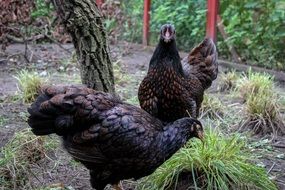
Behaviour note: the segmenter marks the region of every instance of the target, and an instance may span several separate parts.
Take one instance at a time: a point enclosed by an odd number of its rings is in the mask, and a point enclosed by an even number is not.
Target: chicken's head
[[[175,29],[173,25],[169,24],[165,24],[161,26],[161,31],[160,36],[161,40],[162,40],[166,43],[170,42],[175,39]]]
[[[199,121],[195,119],[191,126],[190,131],[191,131],[193,136],[200,139],[202,142],[204,139],[204,134],[203,127],[200,121]]]

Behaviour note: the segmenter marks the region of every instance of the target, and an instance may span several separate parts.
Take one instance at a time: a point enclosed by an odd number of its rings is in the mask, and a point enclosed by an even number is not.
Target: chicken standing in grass
[[[28,121],[34,135],[46,135],[54,133],[62,137],[64,147],[71,155],[75,160],[79,161],[90,170],[90,179],[92,187],[98,190],[103,190],[107,184],[111,184],[119,188],[118,184],[120,180],[132,178],[137,179],[150,174],[172,155],[192,137],[203,138],[203,129],[201,124],[198,120],[190,118],[183,118],[166,125],[143,110],[134,106],[121,102],[118,98],[110,94],[97,91],[83,87],[67,86],[48,86],[43,88],[41,93],[28,110],[30,114]]]
[[[150,61],[148,73],[140,85],[138,95],[141,107],[152,115],[166,122],[174,121],[180,118],[187,116],[187,109],[193,118],[198,118],[199,112],[203,98],[204,91],[211,86],[212,81],[216,79],[218,71],[217,54],[215,45],[211,39],[207,38],[190,52],[188,56],[181,61],[176,45],[175,38],[175,30],[173,25],[167,24],[161,27],[160,39],[158,44]]]

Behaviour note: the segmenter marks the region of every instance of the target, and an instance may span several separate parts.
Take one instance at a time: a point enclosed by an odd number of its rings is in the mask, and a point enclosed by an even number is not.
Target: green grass
[[[3,147],[1,148],[0,161],[0,188],[7,189],[18,189],[23,188],[25,189],[29,187],[29,178],[32,174],[32,172],[29,167],[45,157],[48,150],[52,150],[59,144],[55,141],[50,140],[43,137],[38,137],[34,135],[29,129],[24,129],[14,134],[16,135]]]
[[[245,101],[245,117],[240,129],[245,130],[251,130],[255,134],[261,135],[272,134],[274,138],[275,136],[285,134],[285,127],[284,123],[281,118],[280,112],[281,108],[281,100],[275,88],[273,78],[267,74],[255,73],[250,70],[248,74],[244,74],[242,78],[240,79],[238,84],[237,89]]]
[[[117,60],[117,61],[113,63],[113,67],[115,82],[115,86],[116,92],[122,99],[122,100],[134,105],[139,105],[139,102],[137,97],[137,93],[134,89],[138,86],[138,81],[126,71],[122,68],[120,64],[120,60]]]
[[[252,72],[251,68],[248,72],[249,73],[243,73],[240,79],[238,79],[236,89],[240,95],[240,96],[246,100],[250,94],[255,94],[259,93],[259,90],[273,91],[274,89],[274,83],[273,78],[271,75],[264,73]]]
[[[4,126],[8,120],[6,117],[2,116],[0,116],[0,127]]]
[[[221,73],[220,76],[220,80],[218,88],[220,92],[231,90],[235,88],[236,86],[237,81],[239,77],[239,75],[235,72],[237,71],[232,70],[226,73]]]
[[[211,118],[219,118],[224,115],[224,109],[225,109],[222,103],[216,96],[209,94],[204,94],[204,97],[201,108],[200,109],[200,113],[201,117],[207,116]]]
[[[270,118],[274,120],[277,117],[279,108],[278,100],[278,96],[277,96],[272,92],[268,91],[264,89],[259,89],[258,93],[254,94],[253,93],[249,95],[248,96],[246,103],[246,110],[248,114],[253,116],[256,115],[261,115],[261,116]]]
[[[115,80],[115,84],[118,85],[122,86],[123,85],[131,81],[131,77],[122,69],[120,64],[120,60],[117,60],[117,61],[113,63],[113,68]]]
[[[245,105],[245,111],[246,111],[244,123],[241,125],[241,129],[246,130],[250,129],[255,134],[263,135],[270,134],[274,137],[285,134],[285,126],[280,113],[281,107],[280,103],[280,99],[276,93],[260,88],[257,94],[251,93],[253,94],[248,95]]]
[[[206,129],[205,142],[204,147],[199,140],[190,140],[188,144],[167,161],[151,175],[142,180],[140,184],[142,189],[155,190],[173,190],[178,189],[177,186],[182,178],[180,175],[182,176],[188,175],[186,182],[188,189],[206,189],[210,190],[215,189],[221,189],[225,190],[234,189],[263,189],[272,190],[277,189],[275,185],[268,177],[266,172],[263,168],[259,167],[252,163],[254,159],[253,155],[251,155],[245,145],[246,143],[237,136],[227,137],[223,135],[216,129]]]
[[[14,187],[21,187],[27,184],[29,171],[28,168],[29,163],[33,163],[40,159],[44,157],[43,138],[39,137],[35,137],[30,130],[26,129],[15,134],[15,135],[1,150],[2,154],[0,158],[0,180],[1,188],[8,189]]]
[[[18,82],[18,86],[20,91],[20,96],[24,103],[29,103],[35,100],[36,96],[38,93],[38,91],[40,88],[44,83],[45,82],[44,79],[40,78],[39,75],[33,72],[30,72],[26,70],[21,70],[20,73],[19,71],[15,77],[16,78]]]
[[[139,106],[139,101],[137,96],[133,96],[127,99],[126,100],[125,102],[130,104]]]

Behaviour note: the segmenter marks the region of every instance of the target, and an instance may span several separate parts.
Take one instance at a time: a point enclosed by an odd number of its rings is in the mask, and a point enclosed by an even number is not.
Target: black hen
[[[204,90],[211,86],[212,81],[217,77],[218,68],[217,61],[217,54],[215,45],[211,39],[206,39],[191,51],[188,57],[187,57],[181,62],[179,54],[176,46],[175,37],[175,30],[172,25],[166,24],[161,27],[160,39],[158,44],[150,61],[148,73],[140,85],[138,95],[141,107],[152,115],[166,122],[171,122],[188,115],[187,110],[195,119],[199,114],[199,109],[203,100]]]
[[[116,185],[120,180],[131,178],[137,179],[150,174],[181,147],[185,144],[187,140],[193,137],[197,137],[201,139],[203,136],[203,129],[201,124],[198,120],[189,118],[183,118],[164,126],[161,121],[153,117],[143,110],[134,106],[124,103],[114,96],[110,94],[97,91],[83,87],[65,86],[48,86],[43,89],[41,94],[27,111],[30,113],[28,123],[31,127],[34,134],[39,135],[47,135],[53,133],[62,136],[64,146],[74,159],[78,160],[90,170],[90,179],[92,187],[101,190],[108,184]]]

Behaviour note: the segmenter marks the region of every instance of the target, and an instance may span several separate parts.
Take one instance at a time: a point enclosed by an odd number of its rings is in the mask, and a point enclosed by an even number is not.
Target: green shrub
[[[156,38],[153,38],[156,40],[152,43],[157,44],[157,38],[161,25],[167,23],[171,23],[175,25],[176,31],[177,41],[179,48],[184,50],[184,51],[188,50],[195,45],[201,42],[205,35],[206,11],[206,0],[185,0],[183,4],[179,1],[167,1],[157,0],[152,3],[152,7],[153,13],[151,16],[151,31]]]
[[[285,27],[284,23],[285,11],[285,2],[282,0],[262,0],[257,2],[254,0],[221,0],[219,10],[226,31],[229,38],[225,41],[218,31],[218,48],[220,53],[223,57],[230,58],[231,55],[226,43],[228,43],[234,46],[243,59],[249,63],[270,68],[281,69],[285,70],[284,54],[285,34]],[[160,27],[164,23],[172,23],[176,26],[178,47],[184,51],[188,51],[192,47],[203,39],[205,35],[207,0],[191,0],[175,1],[153,0],[151,6],[151,18],[150,22],[151,38],[151,44],[156,45]],[[123,39],[134,42],[141,42],[142,34],[143,2],[138,0],[130,1],[122,0],[123,13],[128,17],[124,25]]]
[[[142,21],[143,15],[143,1],[139,0],[134,0],[130,1],[128,0],[122,0],[121,2],[121,6],[123,11],[126,16],[126,19],[124,23],[123,24],[123,30],[122,39],[128,41],[141,43],[142,41],[142,35],[143,19]]]
[[[183,4],[179,1],[167,1],[157,0],[151,2],[150,31],[151,34],[150,39],[150,43],[153,45],[157,44],[158,35],[161,25],[166,23],[170,23],[174,24],[177,32],[177,38],[178,44],[180,49],[184,48],[184,50],[191,50],[189,49],[203,40],[205,33],[206,4],[204,0],[186,0]],[[124,26],[123,39],[134,42],[142,43],[143,11],[143,2],[139,0],[130,1],[122,0],[122,9],[127,18]]]
[[[48,3],[44,0],[36,0],[35,3],[35,7],[31,14],[31,16],[34,20],[35,19],[39,17],[47,17],[51,18],[53,14],[52,13],[54,10],[53,5],[52,7],[51,3]]]
[[[227,33],[230,38],[228,39],[228,43],[230,43],[236,48],[243,58],[257,65],[268,67],[268,68],[285,69],[283,49],[284,49],[285,29],[284,21],[285,13],[285,2],[281,0],[263,0],[259,1],[249,0],[222,0],[220,3],[220,13]],[[229,53],[227,48],[220,43],[218,46],[221,54]]]
[[[277,189],[273,182],[269,179],[265,170],[252,163],[254,159],[253,155],[250,155],[248,149],[246,149],[245,142],[241,140],[238,136],[227,137],[223,135],[216,129],[206,129],[205,142],[204,146],[199,140],[190,140],[188,144],[167,161],[150,176],[145,178],[141,183],[142,189],[159,190],[176,190],[181,185],[183,185],[183,189],[221,189],[225,190],[232,189],[265,189],[269,190]]]

